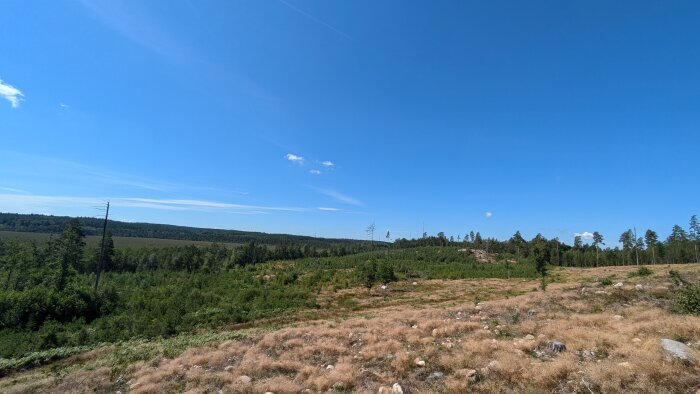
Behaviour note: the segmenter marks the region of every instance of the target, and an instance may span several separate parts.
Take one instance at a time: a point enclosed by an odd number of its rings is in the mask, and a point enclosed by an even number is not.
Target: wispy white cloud
[[[492,217],[493,215],[493,213],[489,211],[486,211],[485,213],[485,217],[488,219]]]
[[[284,0],[278,0],[283,4],[293,10],[311,20],[316,23],[329,29],[346,38],[350,39],[351,37],[346,33],[334,27],[322,20],[316,17],[294,5]]]
[[[69,105],[68,105],[64,103],[59,103],[59,106],[63,108],[69,108]]]
[[[331,161],[323,161],[321,164],[326,167],[333,167],[335,164]]]
[[[583,239],[593,240],[593,234],[589,232],[585,231],[582,233],[577,233],[573,234],[576,236],[580,236]]]
[[[10,102],[10,103],[13,108],[18,108],[20,102],[24,96],[20,90],[10,85],[5,83],[0,78],[0,95],[5,99]]]
[[[289,153],[285,155],[285,158],[289,161],[301,164],[302,163],[304,162],[304,158],[301,156],[296,155],[291,153]]]
[[[331,212],[341,211],[341,210],[337,208],[327,207],[317,207],[317,210],[322,211],[333,211]]]
[[[139,189],[162,192],[180,192],[184,190],[192,191],[215,190],[212,188],[183,184],[134,176],[72,161],[16,152],[0,150],[0,154],[4,157],[17,164],[12,166],[0,166],[0,174],[9,174],[26,178],[33,177],[39,180],[47,179],[52,181],[59,180],[69,181],[73,183],[98,183],[119,186],[124,189]]]
[[[0,190],[9,192],[14,193],[24,194],[28,194],[29,192],[19,189],[8,187],[0,187]]]
[[[346,204],[358,206],[363,206],[364,204],[359,200],[353,197],[348,196],[339,192],[335,190],[329,189],[316,189],[317,192],[332,198],[339,202]]]
[[[133,197],[119,197],[115,198],[101,197],[61,196],[17,194],[0,194],[0,205],[7,209],[36,212],[48,208],[88,208],[102,204],[109,200],[114,208],[124,207],[152,209],[158,210],[215,212],[245,214],[262,214],[281,211],[288,212],[309,212],[310,208],[247,205],[205,200],[181,199],[168,199]]]
[[[311,174],[316,175],[320,175],[321,173],[321,171],[316,169],[313,169],[309,171]]]

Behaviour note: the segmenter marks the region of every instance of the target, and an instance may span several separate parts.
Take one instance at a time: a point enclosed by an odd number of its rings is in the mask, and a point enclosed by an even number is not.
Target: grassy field
[[[114,236],[113,240],[116,248],[132,248],[155,247],[185,246],[189,245],[206,246],[212,242],[149,238],[123,237]],[[46,233],[18,232],[8,231],[0,231],[0,240],[18,240],[28,242],[42,243],[49,239],[52,234]],[[98,247],[101,237],[99,236],[86,236],[86,244],[91,247]],[[234,246],[239,245],[232,243],[223,243],[223,245]],[[53,234],[54,238],[58,237],[58,234]]]
[[[546,393],[694,393],[700,386],[699,366],[669,360],[660,348],[659,339],[668,338],[688,343],[696,352],[700,347],[700,317],[674,314],[672,307],[675,285],[669,270],[675,270],[685,281],[700,281],[700,265],[654,266],[650,276],[634,276],[637,267],[573,268],[554,268],[547,292],[538,291],[536,278],[493,279],[407,279],[384,288],[321,289],[317,296],[321,307],[259,321],[165,339],[130,341],[95,348],[32,370],[15,373],[0,380],[1,392],[115,392],[150,393],[163,392],[288,393],[333,391],[337,392],[386,393],[397,382],[405,393],[492,393],[497,392]],[[559,354],[548,350],[548,342],[554,340],[563,342],[567,349]]]

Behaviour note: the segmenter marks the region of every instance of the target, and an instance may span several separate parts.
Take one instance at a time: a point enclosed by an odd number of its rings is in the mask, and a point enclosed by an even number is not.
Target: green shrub
[[[598,280],[598,283],[603,286],[609,286],[613,284],[612,279],[609,277],[605,277],[607,278],[602,278]]]
[[[700,315],[700,284],[696,284],[692,285],[679,288],[675,296],[675,306],[678,312],[683,313],[696,315]]]
[[[645,277],[650,275],[654,272],[652,270],[644,266],[641,266],[635,271],[629,274],[629,277]]]

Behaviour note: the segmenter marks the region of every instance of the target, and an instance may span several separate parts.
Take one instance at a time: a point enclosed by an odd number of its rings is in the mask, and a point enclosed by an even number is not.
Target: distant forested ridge
[[[255,242],[260,244],[277,245],[288,243],[302,243],[317,247],[327,247],[331,245],[369,244],[369,241],[345,239],[318,238],[307,236],[280,234],[270,234],[259,232],[252,232],[233,230],[211,229],[162,224],[121,222],[110,220],[108,226],[113,236],[183,240],[213,242],[236,243],[244,243]],[[0,213],[0,231],[10,231],[60,234],[72,217],[31,214]],[[103,219],[87,217],[78,217],[85,235],[101,235]]]

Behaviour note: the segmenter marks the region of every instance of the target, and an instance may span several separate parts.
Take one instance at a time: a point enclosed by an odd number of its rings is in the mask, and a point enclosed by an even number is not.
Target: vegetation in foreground
[[[326,294],[337,299],[352,297],[360,304],[374,307],[313,320],[290,320],[281,326],[265,326],[215,334],[205,334],[150,341],[134,341],[95,349],[53,364],[0,379],[0,391],[11,393],[43,391],[77,392],[92,391],[118,391],[136,393],[172,392],[176,391],[242,393],[271,391],[275,393],[324,392],[378,393],[396,384],[409,393],[518,392],[606,393],[615,392],[656,393],[695,392],[700,386],[698,365],[674,360],[660,348],[661,337],[688,343],[695,353],[700,347],[700,317],[676,313],[673,301],[679,288],[677,282],[696,283],[700,280],[699,265],[687,265],[655,270],[647,276],[630,276],[635,267],[612,267],[588,269],[555,268],[553,274],[561,280],[550,284],[546,292],[534,291],[539,279],[422,280],[396,283],[385,290],[376,288],[369,292],[356,287]],[[431,299],[432,303],[416,307],[411,300]],[[553,340],[563,345],[562,350],[552,351]],[[602,278],[611,279],[612,285],[600,285]]]

